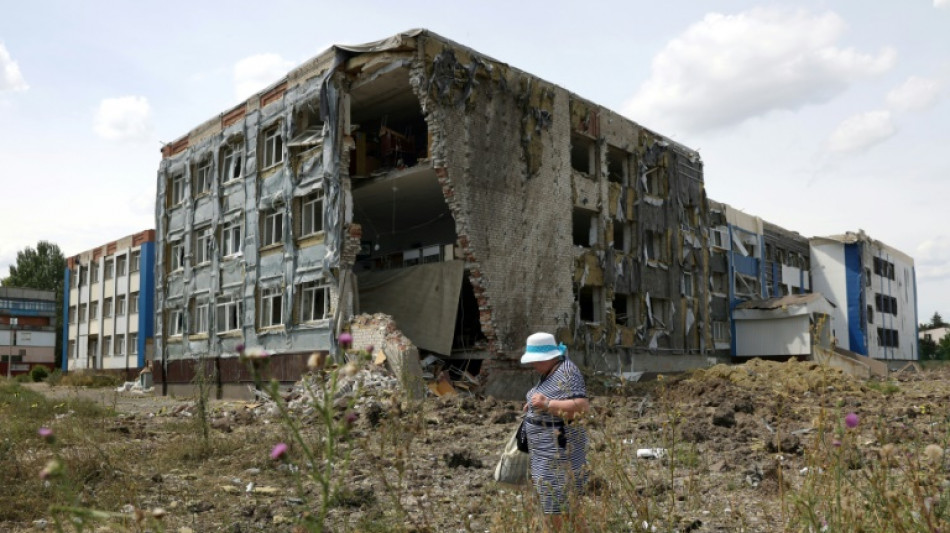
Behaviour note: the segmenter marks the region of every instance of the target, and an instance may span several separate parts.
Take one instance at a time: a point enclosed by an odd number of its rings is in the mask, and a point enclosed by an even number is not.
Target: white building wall
[[[868,325],[868,355],[874,358],[886,360],[917,360],[919,356],[917,349],[917,319],[914,280],[914,266],[911,258],[877,241],[866,241],[862,259],[866,275],[870,278],[865,288],[865,298],[868,305],[874,310],[873,318]],[[883,346],[879,343],[878,328],[898,331],[898,347]],[[883,312],[877,309],[876,302],[877,294],[897,299],[897,313]],[[875,273],[873,268],[875,256],[894,265],[894,279]]]
[[[772,356],[809,355],[811,351],[809,314],[797,316],[770,319],[748,320],[735,320],[737,356]]]
[[[837,346],[850,350],[850,345],[848,331],[847,298],[844,247],[840,242],[825,242],[812,240],[810,246],[813,292],[821,293],[832,303],[836,306],[833,312],[834,336],[836,340]]]

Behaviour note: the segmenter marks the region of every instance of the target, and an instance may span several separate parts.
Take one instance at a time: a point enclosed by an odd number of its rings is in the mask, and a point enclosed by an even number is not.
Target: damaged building
[[[695,152],[571,92],[425,30],[414,30],[361,46],[336,46],[303,64],[266,89],[164,146],[157,182],[156,358],[153,371],[166,390],[187,384],[199,370],[213,370],[224,385],[249,379],[235,356],[237,345],[260,346],[274,353],[272,369],[279,380],[297,379],[311,351],[335,352],[338,334],[353,327],[397,328],[424,359],[434,357],[477,378],[487,394],[512,395],[511,381],[524,379],[518,360],[526,337],[536,330],[550,331],[571,347],[572,357],[591,368],[611,371],[674,370],[704,365],[711,351],[708,228],[702,162]],[[366,316],[390,316],[393,324],[374,324]]]

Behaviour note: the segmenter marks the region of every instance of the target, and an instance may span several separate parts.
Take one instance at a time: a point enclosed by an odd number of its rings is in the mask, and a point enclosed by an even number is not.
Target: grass
[[[481,449],[477,435],[497,432],[499,448],[510,427],[488,423],[486,403],[463,398],[409,402],[385,391],[363,395],[358,402],[324,402],[326,410],[304,417],[285,412],[294,425],[256,422],[225,431],[204,429],[221,415],[212,404],[206,416],[155,419],[119,414],[92,402],[75,399],[52,402],[14,382],[0,380],[0,502],[0,529],[54,516],[55,506],[69,507],[60,516],[110,524],[115,532],[144,529],[121,510],[128,505],[140,510],[167,509],[167,528],[218,531],[253,522],[261,530],[289,530],[294,523],[320,532],[325,525],[336,531],[541,531],[543,526],[533,489],[497,486],[488,479],[498,449]],[[944,531],[950,526],[950,496],[946,450],[950,443],[950,407],[943,401],[948,391],[887,382],[851,383],[796,363],[753,366],[736,374],[710,372],[633,387],[595,398],[595,408],[585,421],[590,435],[591,494],[576,503],[591,531],[866,531]],[[708,422],[713,411],[748,394],[755,408],[737,411],[737,426],[717,429]],[[440,457],[451,449],[465,449],[486,463],[482,470],[450,469]],[[800,452],[768,452],[765,442],[772,432],[779,437],[795,433],[802,443]],[[36,475],[56,453],[64,459],[65,473],[46,484]],[[636,460],[636,449],[657,447],[668,451],[661,459]],[[274,462],[267,456],[275,442],[292,443],[286,457]],[[350,408],[364,414],[351,432],[339,425]],[[45,425],[56,432],[56,446],[46,445],[35,431]],[[860,412],[860,423],[847,428],[843,418],[851,411]],[[277,493],[248,491],[249,482]],[[94,508],[113,514],[83,515]],[[377,405],[370,423],[369,404]]]

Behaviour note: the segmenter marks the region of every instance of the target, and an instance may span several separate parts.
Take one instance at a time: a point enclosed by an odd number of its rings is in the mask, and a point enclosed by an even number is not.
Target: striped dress
[[[544,514],[560,514],[565,511],[570,497],[581,493],[587,480],[586,462],[587,434],[585,429],[576,425],[564,425],[564,420],[546,411],[535,412],[529,401],[534,394],[540,393],[553,400],[560,400],[587,397],[586,386],[579,368],[569,359],[565,359],[552,373],[542,379],[527,394],[529,408],[526,426],[529,444],[531,477],[540,497]]]

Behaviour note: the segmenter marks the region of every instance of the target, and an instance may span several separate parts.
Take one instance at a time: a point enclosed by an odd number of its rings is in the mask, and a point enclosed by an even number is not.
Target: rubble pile
[[[791,360],[784,362],[777,362],[758,359],[753,359],[741,365],[729,365],[721,364],[705,369],[695,371],[687,381],[692,383],[719,379],[728,381],[742,388],[757,391],[766,391],[780,389],[785,393],[796,394],[823,392],[832,389],[841,392],[859,392],[863,389],[860,381],[837,369],[810,361],[801,361]]]

